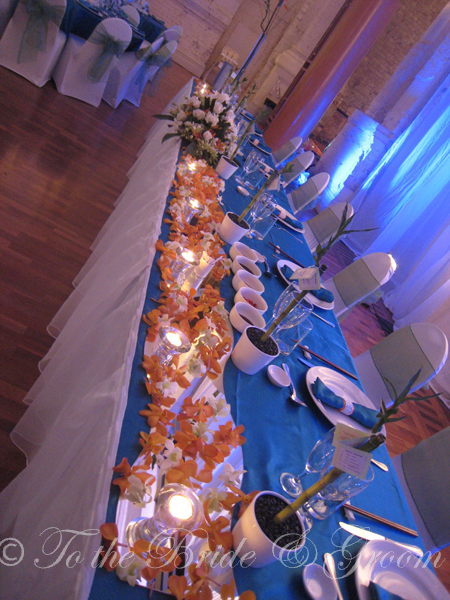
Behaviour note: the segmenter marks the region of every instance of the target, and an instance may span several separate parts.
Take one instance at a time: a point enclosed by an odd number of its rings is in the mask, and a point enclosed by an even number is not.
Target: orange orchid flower
[[[229,528],[230,522],[227,518],[221,516],[212,521],[208,510],[210,501],[208,499],[204,504],[204,520],[201,526],[196,530],[192,531],[192,535],[193,535],[202,539],[208,539],[209,548],[214,552],[218,546],[222,546],[226,552],[231,549],[233,541],[232,535],[230,531],[222,531],[226,528]]]

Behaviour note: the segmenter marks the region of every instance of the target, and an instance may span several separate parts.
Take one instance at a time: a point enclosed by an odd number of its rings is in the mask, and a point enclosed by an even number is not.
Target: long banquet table
[[[75,282],[77,287],[48,329],[59,336],[42,365],[42,375],[29,394],[30,407],[14,431],[13,439],[27,454],[29,465],[0,496],[0,538],[11,537],[21,541],[25,550],[19,578],[13,567],[0,567],[0,598],[7,600],[34,598],[86,600],[148,598],[148,589],[129,586],[110,573],[89,566],[99,544],[99,535],[77,535],[70,543],[70,552],[79,551],[84,560],[74,568],[66,568],[67,546],[63,560],[55,561],[62,545],[50,557],[43,552],[41,532],[50,527],[76,531],[96,530],[104,521],[114,521],[118,501],[117,486],[111,486],[111,468],[126,455],[131,463],[139,455],[138,434],[146,422],[136,414],[148,403],[140,367],[146,330],[140,315],[155,307],[153,298],[158,296],[159,271],[155,264],[155,241],[168,235],[168,225],[161,224],[179,153],[179,143],[173,140],[160,144],[168,126],[163,122],[158,122],[150,133],[114,211],[95,243],[93,254]],[[229,360],[224,373],[225,394],[236,424],[244,424],[246,441],[243,447],[245,473],[241,487],[247,492],[266,489],[282,492],[278,479],[282,471],[300,472],[313,445],[331,426],[310,398],[305,383],[306,368],[292,355],[275,359],[274,364],[288,363],[299,394],[309,407],[305,408],[288,401],[286,390],[273,387],[264,370],[253,376],[241,374]],[[277,562],[262,569],[234,567],[238,591],[253,589],[258,600],[278,598],[307,599],[301,576],[303,567],[291,568]],[[374,482],[354,500],[354,504],[410,527],[415,525],[392,467],[386,473],[376,469]],[[316,311],[335,324],[333,328],[312,316],[314,328],[307,341],[311,348],[356,374],[352,358],[333,312]],[[323,552],[334,552],[339,563],[340,548],[348,536],[337,525],[343,516],[339,511],[324,521],[315,521],[306,544],[311,556],[307,562],[322,564]],[[247,242],[266,255],[273,273],[277,264],[268,241],[287,249],[306,265],[312,256],[305,243],[296,242],[286,233],[274,227],[264,242]],[[420,540],[356,516],[356,523],[399,541],[421,545]],[[234,179],[228,181],[223,196],[224,207],[239,212],[248,201],[237,193]],[[269,311],[285,286],[280,277],[262,277]],[[234,293],[229,276],[221,284],[221,294],[230,310]],[[346,577],[340,585],[346,599],[356,598],[352,577]],[[386,448],[379,448],[374,456],[391,466]],[[175,96],[175,103],[190,93],[192,81]],[[277,200],[288,209],[287,200],[281,192]],[[154,598],[164,597],[154,591]]]

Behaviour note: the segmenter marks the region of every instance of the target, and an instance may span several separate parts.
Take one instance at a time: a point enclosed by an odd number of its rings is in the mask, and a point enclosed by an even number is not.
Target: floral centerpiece
[[[188,146],[188,151],[191,155],[205,160],[209,165],[214,167],[217,163],[221,154],[228,154],[236,142],[236,135],[235,116],[230,101],[230,97],[226,94],[214,91],[209,93],[195,95],[186,99],[180,105],[174,104],[169,114],[155,115],[157,119],[172,121],[173,131],[165,135],[162,141],[175,137],[180,137]]]

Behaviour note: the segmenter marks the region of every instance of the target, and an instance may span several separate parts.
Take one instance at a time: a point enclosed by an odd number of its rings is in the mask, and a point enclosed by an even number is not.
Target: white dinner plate
[[[332,310],[334,307],[334,301],[330,303],[319,299],[315,297],[312,293],[308,293],[305,297],[312,304],[324,310]],[[295,270],[300,267],[294,263],[290,261],[284,260],[279,260],[277,263],[277,267],[279,272],[281,276],[288,284],[292,283],[292,280],[287,279],[282,271],[283,266],[287,266],[293,270]]]
[[[408,600],[450,600],[450,595],[430,569],[421,563],[417,557],[410,555],[404,548],[390,541],[380,540],[373,540],[366,544],[362,549],[359,555],[355,574],[357,593],[360,600],[370,600],[368,586],[371,581],[381,586],[390,592]]]
[[[318,376],[324,384],[337,395],[355,404],[359,404],[366,407],[374,409],[376,408],[368,397],[353,383],[348,378],[336,371],[327,367],[317,366],[308,370],[306,376],[306,383],[310,394],[319,409],[326,418],[334,425],[340,423],[369,434],[371,430],[338,410],[324,404],[312,393],[312,385]],[[386,436],[386,430],[384,426],[381,431]]]

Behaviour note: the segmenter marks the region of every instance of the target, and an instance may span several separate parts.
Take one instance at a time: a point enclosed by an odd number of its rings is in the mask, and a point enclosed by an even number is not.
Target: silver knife
[[[322,317],[314,312],[313,312],[309,314],[312,314],[310,315],[314,316],[322,321],[327,324],[334,328],[335,328],[335,324],[332,323]]]
[[[355,536],[368,540],[382,540],[392,542],[404,547],[411,552],[419,557],[423,557],[424,553],[419,547],[408,544],[401,542],[396,541],[381,535],[359,527],[342,522],[339,522],[339,526],[346,531],[350,533]]]

